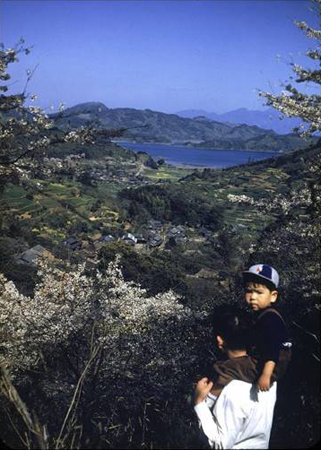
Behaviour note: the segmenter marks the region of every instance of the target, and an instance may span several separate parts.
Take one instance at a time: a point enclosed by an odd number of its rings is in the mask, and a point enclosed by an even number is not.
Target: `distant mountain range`
[[[244,124],[252,126],[255,125],[261,128],[273,130],[279,134],[287,134],[293,132],[293,128],[298,126],[302,121],[296,118],[288,118],[280,119],[281,113],[271,108],[269,108],[263,111],[259,110],[249,110],[245,108],[238,108],[240,109],[233,110],[223,114],[219,114],[202,110],[185,110],[175,113],[181,117],[189,118],[204,117],[211,120],[235,124]]]
[[[95,122],[97,127],[106,128],[129,128],[122,140],[144,143],[162,143],[172,145],[183,145],[189,147],[199,147],[223,150],[240,150],[285,152],[305,147],[313,141],[305,141],[293,134],[283,135],[278,135],[275,131],[244,124],[239,125],[218,121],[202,116],[194,118],[188,118],[173,114],[168,114],[147,109],[141,110],[130,108],[119,108],[111,109],[99,102],[87,102],[67,109],[62,113],[50,115],[55,120],[56,126],[63,129],[74,128]]]

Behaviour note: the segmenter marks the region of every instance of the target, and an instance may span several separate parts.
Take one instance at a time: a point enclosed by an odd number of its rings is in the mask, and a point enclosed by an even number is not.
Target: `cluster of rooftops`
[[[175,243],[187,243],[186,231],[185,227],[181,225],[169,227],[164,238],[163,235],[163,225],[161,221],[155,220],[150,220],[144,228],[143,233],[137,233],[127,232],[120,238],[115,237],[110,234],[104,235],[93,241],[93,245],[117,241],[122,241],[134,247],[137,244],[144,244],[150,247],[159,247],[165,240],[174,239]],[[79,250],[82,246],[82,241],[74,236],[70,236],[62,242],[72,250]]]
[[[135,246],[138,244],[142,244],[151,248],[158,247],[165,241],[175,244],[183,244],[188,241],[187,232],[187,228],[182,225],[170,226],[165,228],[164,224],[161,221],[152,219],[143,228],[143,233],[135,233],[129,232],[125,233],[120,237],[116,237],[109,234],[103,235],[96,239],[87,241],[75,236],[69,236],[62,241],[62,244],[72,251],[77,251],[89,246],[94,251],[103,244],[117,241],[121,241],[131,246]],[[52,257],[51,253],[39,244],[21,253],[15,260],[21,264],[35,265],[38,257]],[[198,230],[199,233],[208,238],[212,237],[212,232],[204,227],[200,227]]]

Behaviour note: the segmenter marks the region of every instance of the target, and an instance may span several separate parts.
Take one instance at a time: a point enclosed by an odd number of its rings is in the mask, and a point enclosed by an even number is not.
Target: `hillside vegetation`
[[[27,86],[32,74],[28,75],[23,93],[0,95],[0,253],[0,437],[10,448],[25,449],[156,449],[202,449],[192,398],[195,382],[203,376],[211,377],[213,362],[219,357],[210,323],[217,306],[228,304],[244,305],[240,273],[252,263],[271,263],[281,276],[279,307],[288,324],[293,343],[293,358],[285,378],[278,383],[278,398],[270,444],[271,448],[306,448],[318,443],[320,428],[320,354],[319,341],[321,169],[321,141],[297,141],[297,137],[282,136],[254,127],[228,125],[200,117],[193,120],[146,110],[110,109],[99,103],[79,105],[48,118],[39,107],[25,107]],[[135,153],[112,143],[111,139],[124,138],[124,132],[132,140],[237,148],[268,149],[275,144],[281,153],[295,146],[295,151],[271,159],[221,170],[184,170],[167,166],[163,161],[156,162],[144,152]],[[268,102],[289,116],[302,117],[309,127],[302,134],[308,136],[321,131],[320,96],[302,94],[288,84],[280,96],[259,92]],[[7,66],[17,61],[20,54],[30,52],[21,39],[14,48],[7,49],[0,43],[0,91],[5,94],[12,85]],[[320,84],[320,71],[307,70],[292,64],[299,82],[313,81]],[[299,25],[310,37],[320,39],[321,33],[301,21]],[[317,50],[306,54],[315,61],[321,61],[321,53]],[[321,15],[321,0],[317,0],[318,10]]]
[[[133,335],[128,335],[125,341],[113,334],[117,330],[116,323],[102,322],[97,318],[97,336],[103,337],[107,326],[115,341],[103,344],[111,356],[121,348],[123,357],[113,359],[115,367],[125,367],[131,361],[124,372],[109,368],[102,352],[97,355],[102,371],[89,373],[77,409],[78,424],[83,427],[82,447],[109,448],[136,448],[145,445],[150,448],[199,448],[196,423],[191,409],[185,403],[192,384],[200,374],[206,373],[213,357],[206,345],[210,331],[204,317],[220,304],[232,302],[243,304],[239,273],[251,263],[268,262],[279,270],[282,282],[280,307],[289,323],[294,342],[293,362],[280,390],[271,443],[272,448],[303,448],[317,441],[319,434],[319,403],[318,399],[319,351],[318,347],[320,279],[319,243],[320,227],[320,145],[256,163],[220,170],[182,171],[168,167],[148,167],[150,160],[145,154],[137,155],[111,144],[101,142],[101,146],[88,147],[81,153],[75,144],[64,144],[46,163],[46,171],[25,179],[18,185],[7,183],[2,196],[1,272],[18,287],[22,295],[36,296],[36,292],[43,292],[45,302],[61,301],[61,296],[50,300],[34,265],[21,265],[18,258],[22,252],[39,243],[49,251],[58,265],[87,263],[87,278],[97,267],[116,284],[107,296],[107,286],[86,286],[88,310],[76,314],[77,329],[49,347],[36,335],[45,363],[34,362],[36,370],[20,367],[15,380],[17,388],[30,409],[35,411],[42,424],[47,424],[50,436],[55,436],[60,426],[56,411],[63,414],[71,400],[72,388],[86,361],[89,327],[94,316],[89,312],[97,300],[123,292],[122,308],[128,305],[135,317],[143,312],[134,310],[129,300],[132,294],[138,308],[146,304],[145,294],[130,290],[139,282],[149,296],[155,296],[155,328],[149,329],[146,321],[137,338],[136,359],[128,359]],[[166,331],[168,339],[181,336],[175,347],[178,356],[169,368],[155,355],[161,351],[159,345],[151,346],[160,329]],[[179,295],[170,308],[173,317],[165,329],[157,305],[165,305],[169,288]],[[117,255],[124,282],[109,267]],[[179,332],[175,308],[183,308],[186,315]],[[129,233],[146,239],[133,245],[122,238]],[[5,440],[16,443],[8,423],[3,423]],[[74,249],[63,242],[71,235],[81,244]],[[163,354],[170,349],[163,333],[156,342],[164,341]],[[77,298],[78,274],[72,283]],[[101,240],[106,234],[114,237],[112,242]],[[126,320],[136,320],[120,309]],[[98,399],[114,399],[107,405]],[[151,381],[158,389],[149,390]],[[95,419],[89,427],[89,417]],[[175,404],[171,396],[175,390]]]
[[[70,127],[75,128],[94,122],[101,128],[128,128],[125,137],[130,141],[145,143],[149,142],[193,146],[223,150],[243,150],[284,152],[305,147],[315,140],[314,138],[304,141],[294,134],[280,135],[273,131],[260,128],[256,126],[240,125],[234,125],[207,119],[202,117],[192,119],[184,118],[174,114],[166,114],[148,109],[142,110],[127,108],[119,108],[111,109],[99,102],[89,102],[66,109],[64,112],[50,116],[55,120],[56,126],[66,130]]]

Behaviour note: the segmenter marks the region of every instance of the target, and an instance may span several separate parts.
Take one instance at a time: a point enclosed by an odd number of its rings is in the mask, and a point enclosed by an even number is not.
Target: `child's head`
[[[260,311],[270,306],[277,301],[278,294],[279,276],[277,272],[273,267],[262,264],[250,266],[248,271],[243,272],[243,285],[245,289],[245,299],[254,311]]]
[[[247,312],[236,307],[230,306],[225,306],[214,309],[212,316],[212,323],[214,334],[218,338],[218,341],[224,341],[224,348],[231,350],[246,350],[249,346],[250,341],[251,317]]]

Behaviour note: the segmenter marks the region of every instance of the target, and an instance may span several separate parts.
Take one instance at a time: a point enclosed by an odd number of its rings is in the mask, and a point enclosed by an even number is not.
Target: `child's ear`
[[[278,291],[275,290],[271,292],[271,303],[272,303],[276,302],[278,295]]]

